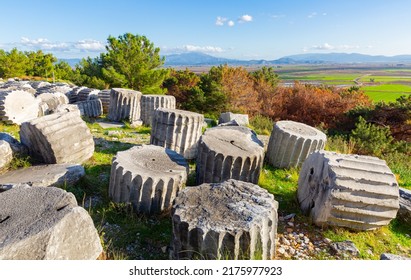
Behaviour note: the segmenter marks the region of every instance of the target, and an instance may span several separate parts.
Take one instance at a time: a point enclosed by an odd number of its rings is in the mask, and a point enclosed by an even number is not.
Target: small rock
[[[357,256],[359,255],[359,251],[356,247],[352,241],[348,240],[340,242],[335,242],[330,244],[331,249],[337,254],[343,255],[344,259],[346,256],[344,256],[348,253],[353,256]]]
[[[398,255],[386,253],[383,253],[382,255],[381,253],[380,260],[411,260],[411,258],[409,258]]]
[[[285,249],[282,247],[281,246],[278,250],[278,254],[279,253],[283,255],[285,254]]]
[[[284,215],[284,220],[288,220],[293,218],[297,215],[294,213],[290,213],[292,214],[289,214],[285,216]]]

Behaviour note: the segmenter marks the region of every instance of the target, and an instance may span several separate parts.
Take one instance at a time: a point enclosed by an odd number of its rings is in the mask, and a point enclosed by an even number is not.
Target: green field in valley
[[[362,90],[375,102],[381,101],[390,102],[394,101],[401,96],[411,94],[411,86],[404,85],[398,84],[381,84],[383,85],[369,86],[362,87]]]

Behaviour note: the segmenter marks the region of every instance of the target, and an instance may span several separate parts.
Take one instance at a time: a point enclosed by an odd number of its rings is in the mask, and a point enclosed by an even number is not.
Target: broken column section
[[[86,210],[78,206],[74,195],[59,188],[51,187],[31,187],[22,185],[0,193],[0,260],[96,260],[102,251],[99,235],[90,216]]]
[[[5,90],[0,92],[0,121],[10,124],[17,124],[19,125],[24,122],[32,119],[37,118],[39,111],[39,107],[40,101],[34,97],[31,93],[21,90]]]
[[[138,91],[128,89],[118,88],[112,88],[110,94],[110,103],[108,117],[111,121],[119,121],[126,120],[132,123],[140,121],[141,115],[141,111],[140,104],[142,93]]]
[[[269,141],[267,152],[267,161],[273,166],[279,168],[287,168],[300,166],[308,156],[312,152],[320,150],[324,148],[326,140],[326,135],[322,132],[312,127],[305,124],[292,121],[278,121],[274,126]]]
[[[59,112],[38,118],[22,124],[20,130],[20,134],[21,142],[28,147],[30,155],[43,163],[81,163],[89,159],[94,154],[94,141],[91,133],[85,122],[81,118],[78,110]]]
[[[196,180],[197,184],[206,183],[215,183],[230,179],[234,179],[257,184],[264,159],[264,150],[263,143],[257,138],[255,133],[249,128],[238,126],[223,126],[209,129],[201,136],[198,146],[198,150],[196,170]]]
[[[359,230],[368,230],[375,229],[388,224],[396,217],[399,206],[399,188],[395,177],[384,161],[374,157],[354,155],[349,155],[322,151],[311,154],[305,161],[300,172],[297,196],[303,213],[309,215],[314,223],[320,226],[325,225],[334,225]]]
[[[155,110],[159,108],[174,109],[176,108],[176,100],[174,96],[170,95],[142,95],[141,102],[141,118],[143,122],[143,124],[151,126],[152,121],[152,117]]]
[[[195,187],[188,187],[181,191],[177,197],[173,206],[172,216],[173,230],[173,258],[178,259],[272,259],[275,255],[277,223],[278,213],[277,215],[278,203],[274,199],[273,195],[258,186],[251,183],[234,180],[229,180],[221,183],[205,184]]]
[[[204,120],[204,115],[188,111],[174,109],[158,108],[154,113],[153,118],[150,144],[152,144],[173,150],[182,155],[187,159],[194,159],[197,154],[197,144],[202,132],[202,127]]]
[[[118,202],[131,203],[136,212],[149,213],[157,213],[170,208],[177,194],[182,187],[186,183],[188,170],[188,165],[184,157],[171,150],[152,145],[133,146],[131,149],[117,153],[112,162],[109,190],[109,195],[114,202]]]

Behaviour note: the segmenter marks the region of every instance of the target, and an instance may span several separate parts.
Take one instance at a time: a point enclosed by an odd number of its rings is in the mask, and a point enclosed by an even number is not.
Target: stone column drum
[[[177,194],[182,187],[186,183],[188,170],[188,165],[184,157],[171,150],[152,145],[144,145],[140,146],[135,146],[128,150],[117,153],[112,162],[109,190],[109,195],[114,202],[120,202],[131,203],[136,212],[149,213],[157,213],[170,208]]]
[[[98,93],[98,98],[101,100],[103,109],[103,113],[106,114],[109,112],[110,98],[111,89],[105,89],[107,90],[102,90],[99,92]]]
[[[19,125],[24,122],[35,118],[38,116],[39,108],[40,101],[34,97],[31,93],[21,90],[7,90],[3,91],[0,91],[0,121],[10,124],[17,124]]]
[[[74,195],[59,188],[51,187],[30,187],[25,184],[0,193],[0,260],[96,260],[103,251],[98,233],[90,216],[86,210],[78,206]]]
[[[170,95],[142,95],[141,102],[141,118],[143,122],[143,124],[151,126],[152,121],[152,117],[155,110],[159,108],[174,109],[176,108],[176,100],[174,96]]]
[[[188,111],[173,109],[160,108],[154,111],[150,143],[151,144],[164,147],[173,150],[182,155],[187,159],[194,159],[197,154],[197,144],[202,132],[202,127],[204,120],[204,115]]]
[[[178,259],[271,259],[275,256],[278,202],[274,200],[274,196],[258,186],[250,183],[230,179],[221,183],[205,184],[195,187],[188,187],[181,191],[175,201],[172,212],[173,234],[173,257]]]
[[[41,117],[22,124],[20,128],[20,138],[22,143],[28,147],[30,155],[35,158],[44,163],[81,163],[89,159],[94,154],[94,141],[91,133],[85,122],[81,118],[78,109],[70,111],[57,112],[53,114]]]
[[[206,183],[218,183],[230,179],[234,179],[257,184],[264,159],[264,150],[263,143],[257,138],[255,133],[249,128],[238,126],[224,126],[207,129],[200,138],[198,149],[196,169],[196,180],[197,184]]]
[[[287,168],[300,166],[308,156],[312,152],[323,149],[326,141],[326,135],[320,131],[310,126],[300,123],[292,121],[278,121],[274,126],[269,141],[266,158],[271,165],[278,168]]]
[[[91,99],[93,100],[81,101],[74,104],[77,105],[81,115],[94,118],[98,117],[102,115],[103,111],[102,103],[100,99]]]
[[[142,94],[138,91],[128,89],[118,88],[112,88],[110,95],[110,104],[108,118],[112,121],[116,121],[127,120],[131,122],[139,121],[141,116],[141,112],[140,103]]]
[[[300,172],[297,195],[303,213],[309,215],[314,223],[320,226],[329,225],[345,227],[357,230],[372,230],[388,224],[395,218],[399,207],[399,188],[395,177],[384,161],[374,157],[340,154],[322,151],[312,153],[305,161]]]
[[[90,100],[99,98],[98,97],[98,94],[100,90],[91,88],[82,88],[78,93],[77,98],[77,102]]]

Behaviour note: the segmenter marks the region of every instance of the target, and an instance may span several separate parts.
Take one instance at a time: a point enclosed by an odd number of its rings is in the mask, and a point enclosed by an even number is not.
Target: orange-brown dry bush
[[[344,121],[346,117],[345,113],[357,106],[368,106],[372,103],[367,96],[359,91],[329,87],[308,85],[296,82],[293,87],[278,87],[274,92],[264,91],[260,91],[260,98],[263,102],[261,109],[261,113],[275,120],[291,120],[301,122],[313,126],[317,126],[322,125],[325,129],[334,128],[340,123]]]
[[[227,96],[229,104],[229,109],[234,112],[239,112],[254,115],[260,111],[260,103],[258,93],[254,87],[254,81],[246,69],[242,67],[230,67],[226,65],[214,67],[210,70],[210,74],[221,86],[222,92]]]

